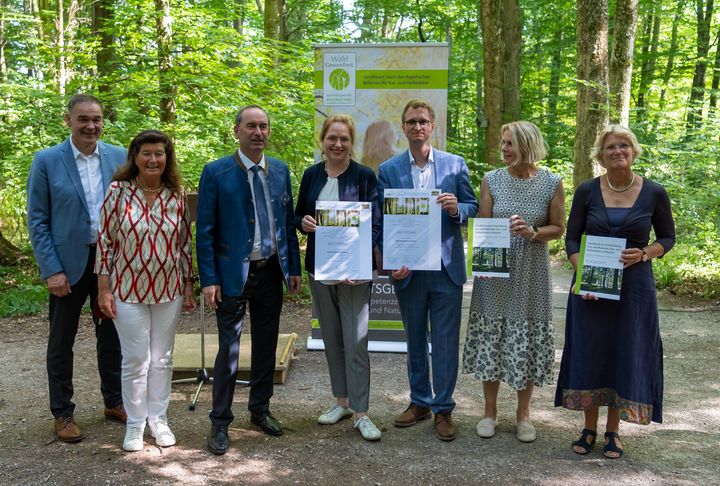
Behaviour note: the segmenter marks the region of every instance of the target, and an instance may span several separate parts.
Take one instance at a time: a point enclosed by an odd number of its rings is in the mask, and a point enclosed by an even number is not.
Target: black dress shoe
[[[212,425],[210,436],[208,439],[208,448],[213,454],[220,455],[225,454],[228,450],[229,446],[228,425]]]
[[[282,428],[279,422],[269,412],[262,414],[251,414],[251,422],[256,425],[260,427],[264,433],[274,436],[279,436],[283,434]]]

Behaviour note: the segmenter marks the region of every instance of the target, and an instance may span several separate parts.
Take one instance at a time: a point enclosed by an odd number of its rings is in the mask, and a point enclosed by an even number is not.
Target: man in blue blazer
[[[99,215],[106,190],[117,167],[125,161],[126,153],[125,149],[98,141],[103,125],[102,104],[95,96],[74,95],[69,101],[66,122],[72,133],[64,142],[36,153],[27,179],[27,207],[29,234],[42,279],[46,280],[50,294],[49,311],[50,325],[47,352],[47,367],[49,387],[50,408],[55,418],[54,429],[59,440],[73,443],[83,437],[73,418],[75,405],[72,401],[73,391],[73,348],[82,308],[89,295],[93,309],[97,296],[97,279],[94,270]],[[106,417],[124,422],[126,418],[121,398],[121,348],[113,320],[99,318],[94,313],[98,365]]]
[[[470,217],[474,217],[478,209],[478,203],[470,182],[468,169],[463,158],[433,148],[429,142],[434,126],[435,113],[431,105],[419,100],[413,100],[406,105],[401,118],[403,130],[408,140],[409,150],[397,155],[380,165],[378,179],[382,208],[385,189],[437,189],[442,191],[436,202],[442,206],[441,237],[441,271],[410,271],[405,267],[391,271],[407,337],[407,361],[410,390],[410,406],[393,421],[396,427],[408,427],[434,415],[435,433],[440,440],[451,441],[456,437],[451,415],[455,405],[452,397],[458,373],[459,338],[463,285],[466,281],[465,259],[461,227]],[[428,326],[432,343],[432,386],[430,382],[430,361],[428,353]]]
[[[251,421],[269,435],[282,435],[281,425],[269,411],[269,402],[273,392],[273,378],[284,282],[291,293],[298,293],[301,282],[299,247],[294,224],[293,202],[289,170],[281,161],[265,156],[264,152],[270,133],[268,114],[259,106],[252,105],[241,108],[235,119],[234,133],[239,143],[239,150],[205,166],[200,179],[196,229],[197,258],[201,284],[205,300],[216,312],[219,337],[219,346],[213,373],[213,405],[210,417],[212,425],[208,445],[210,452],[223,455],[229,448],[228,427],[234,418],[231,408],[235,389],[240,337],[247,307],[251,314],[251,370],[248,408],[251,413]]]

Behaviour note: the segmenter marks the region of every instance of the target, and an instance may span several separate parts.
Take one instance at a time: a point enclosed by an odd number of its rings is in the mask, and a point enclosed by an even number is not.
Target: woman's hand
[[[581,300],[592,300],[596,301],[600,299],[595,295],[591,293],[588,293],[580,295]],[[575,294],[575,285],[578,285],[574,283],[571,287],[570,292],[571,294]]]
[[[189,282],[184,285],[183,293],[182,310],[184,312],[190,312],[194,311],[197,307],[197,303],[194,292],[193,283]]]
[[[515,235],[520,236],[524,238],[531,238],[535,233],[531,226],[529,226],[525,220],[519,215],[515,214],[510,217],[510,229],[511,235]]]
[[[111,319],[115,319],[116,315],[116,311],[115,300],[113,296],[111,291],[107,289],[99,289],[97,301],[99,309],[103,312],[104,315]]]
[[[316,222],[314,218],[313,217],[309,215],[305,215],[302,220],[301,223],[302,230],[307,233],[315,232],[316,230]]]
[[[623,268],[626,268],[634,264],[642,262],[643,250],[639,248],[628,248],[621,251],[620,263],[623,263]]]

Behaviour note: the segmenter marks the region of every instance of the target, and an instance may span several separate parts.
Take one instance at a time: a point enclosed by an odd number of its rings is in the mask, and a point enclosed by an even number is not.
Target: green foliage
[[[482,175],[492,168],[483,158],[484,139],[477,112],[482,103],[483,66],[478,0],[399,2],[388,0],[356,0],[348,11],[339,0],[286,0],[282,42],[263,38],[263,16],[254,2],[223,2],[216,0],[171,3],[172,27],[172,66],[159,79],[155,3],[136,0],[113,2],[114,16],[107,28],[114,41],[115,58],[107,75],[95,63],[102,38],[92,32],[92,2],[82,2],[72,27],[66,24],[66,40],[73,39],[61,53],[56,38],[56,0],[42,1],[40,15],[27,12],[31,3],[7,0],[3,14],[7,83],[0,79],[0,232],[19,246],[28,244],[25,226],[25,183],[33,153],[68,137],[63,118],[65,100],[58,84],[59,58],[63,54],[71,71],[65,93],[98,92],[115,114],[114,121],[106,121],[104,140],[125,146],[140,129],[160,128],[173,134],[186,188],[195,190],[204,164],[237,148],[232,131],[234,114],[240,106],[254,102],[269,109],[272,132],[268,153],[289,163],[295,188],[305,168],[313,162],[313,42],[419,42],[449,42],[448,149],[467,158],[474,187],[479,188]],[[720,236],[720,187],[715,176],[720,158],[718,111],[707,110],[703,127],[693,133],[685,133],[686,106],[695,64],[696,16],[691,2],[640,0],[632,99],[636,100],[642,64],[650,59],[645,48],[651,37],[642,34],[642,27],[653,13],[661,18],[655,71],[645,98],[645,109],[631,112],[632,127],[646,151],[637,165],[638,172],[664,185],[671,195],[679,242],[669,256],[654,263],[659,285],[678,292],[720,296]],[[571,202],[576,89],[575,68],[575,0],[541,1],[522,1],[521,116],[540,125],[551,150],[543,164],[564,177],[568,206]],[[173,124],[160,125],[160,82],[175,86],[176,119]],[[678,7],[678,44],[671,52],[671,29]],[[33,296],[36,282],[26,274],[28,281],[16,281]],[[672,53],[676,57],[667,84],[662,76]],[[6,285],[1,302],[14,302]],[[563,243],[555,243],[552,249],[561,254]]]
[[[21,316],[35,314],[45,311],[47,307],[48,293],[45,283],[40,280],[35,266],[31,256],[27,255],[16,266],[10,267],[0,266],[0,318]]]

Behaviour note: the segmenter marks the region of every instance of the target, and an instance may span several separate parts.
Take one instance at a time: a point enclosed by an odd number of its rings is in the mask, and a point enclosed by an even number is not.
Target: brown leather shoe
[[[394,423],[395,427],[409,427],[414,425],[419,421],[429,419],[432,415],[432,410],[428,407],[421,407],[411,403],[404,412],[395,418]]]
[[[127,423],[127,415],[125,411],[124,406],[121,404],[111,408],[106,407],[104,410],[104,415],[106,419],[114,420],[123,423]]]
[[[442,412],[436,413],[434,417],[435,427],[435,433],[438,438],[443,441],[451,441],[455,439],[455,429],[452,421],[451,412]]]
[[[71,443],[80,441],[82,437],[80,430],[72,416],[68,416],[64,417],[59,417],[54,420],[54,431],[59,441]]]

